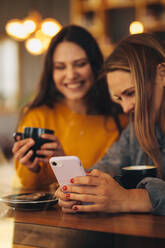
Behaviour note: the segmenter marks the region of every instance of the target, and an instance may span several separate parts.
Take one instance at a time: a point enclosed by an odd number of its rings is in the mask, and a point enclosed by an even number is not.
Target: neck
[[[86,104],[84,99],[72,100],[64,99],[63,102],[68,108],[77,113],[82,114],[86,114],[87,110]]]

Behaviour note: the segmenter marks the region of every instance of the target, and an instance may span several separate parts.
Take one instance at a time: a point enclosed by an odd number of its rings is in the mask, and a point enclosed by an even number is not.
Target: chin
[[[79,94],[75,95],[65,95],[65,96],[67,100],[70,100],[75,101],[73,100],[77,101],[75,100],[80,100],[84,98],[86,94]]]

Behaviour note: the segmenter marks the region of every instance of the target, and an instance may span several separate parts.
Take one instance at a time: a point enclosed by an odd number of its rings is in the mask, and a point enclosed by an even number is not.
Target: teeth
[[[67,87],[72,89],[79,88],[81,85],[81,83],[77,83],[75,84],[68,84]]]

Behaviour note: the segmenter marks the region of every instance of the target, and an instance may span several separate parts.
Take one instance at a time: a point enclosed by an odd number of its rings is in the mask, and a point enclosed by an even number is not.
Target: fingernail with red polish
[[[67,190],[67,186],[63,186],[62,189],[62,190],[66,191]]]
[[[74,183],[74,179],[72,177],[70,180],[71,183]]]
[[[70,198],[70,194],[68,194],[70,193],[66,194],[66,198]]]
[[[73,210],[77,211],[78,209],[78,207],[77,206],[73,206]]]

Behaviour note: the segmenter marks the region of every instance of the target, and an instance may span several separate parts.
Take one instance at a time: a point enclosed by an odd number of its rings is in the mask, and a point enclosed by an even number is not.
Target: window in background
[[[106,32],[112,43],[116,43],[126,36],[129,35],[129,24],[135,20],[135,8],[133,7],[126,7],[124,8],[117,8],[111,9],[106,11]]]
[[[7,38],[3,38],[5,39],[0,39],[0,109],[14,110],[17,106],[18,101],[19,85],[19,47],[18,42],[12,40]]]

